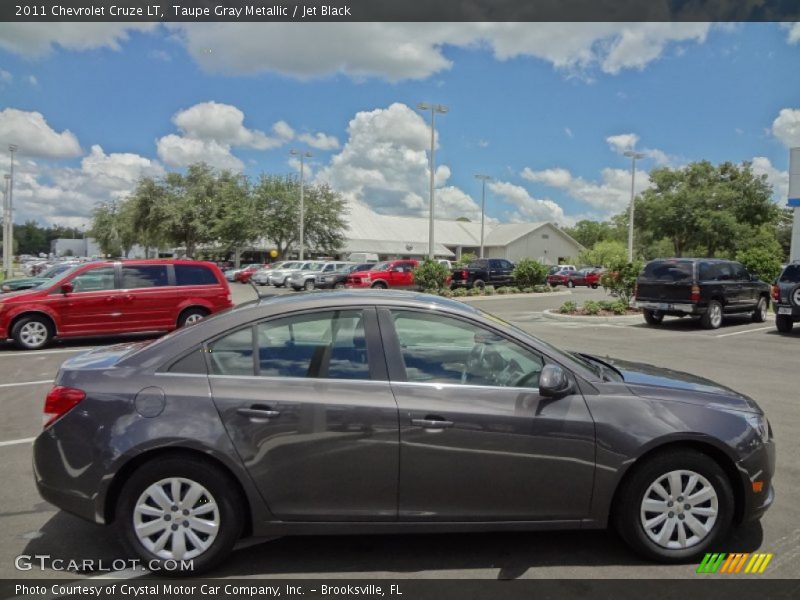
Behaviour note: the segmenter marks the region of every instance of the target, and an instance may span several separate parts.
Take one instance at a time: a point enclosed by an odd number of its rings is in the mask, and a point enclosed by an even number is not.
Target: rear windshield
[[[693,263],[690,261],[653,261],[645,266],[641,275],[643,278],[669,282],[691,280],[693,276]]]
[[[786,283],[800,283],[800,265],[794,264],[787,266],[781,275],[779,281]]]

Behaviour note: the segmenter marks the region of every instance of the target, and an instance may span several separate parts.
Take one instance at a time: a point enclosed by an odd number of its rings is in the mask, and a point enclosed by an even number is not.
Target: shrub
[[[533,287],[533,291],[537,293],[546,293],[551,291],[551,290],[550,286],[544,285],[537,285]]]
[[[483,290],[479,288],[473,287],[474,288],[469,288],[468,291],[467,295],[470,296],[481,296]]]
[[[450,274],[449,270],[446,266],[426,258],[419,266],[414,269],[413,274],[414,283],[421,289],[429,289],[440,290],[446,287],[446,281]]]
[[[524,293],[531,293],[535,292],[535,291],[534,287],[525,287],[521,290],[523,294]]]
[[[530,287],[535,285],[544,283],[546,279],[548,268],[544,265],[533,259],[521,259],[515,266],[512,272],[512,276],[516,284],[521,287]]]
[[[632,263],[624,262],[613,263],[601,278],[601,284],[608,292],[617,297],[627,305],[629,304],[633,296],[638,275],[642,267],[642,262],[637,260]]]
[[[763,247],[752,247],[748,249],[739,251],[736,255],[736,260],[740,262],[752,273],[756,275],[762,280],[766,282],[771,283],[779,276],[782,268],[782,252],[779,245],[776,244],[777,248]]]
[[[614,303],[611,310],[617,315],[623,315],[627,314],[628,308],[627,304],[620,300]]]
[[[455,297],[464,297],[468,295],[469,291],[467,288],[460,287],[462,288],[457,288],[454,290],[452,290],[452,296]]]
[[[587,315],[596,315],[600,312],[601,308],[600,304],[595,301],[588,300],[584,303],[583,308]]]
[[[577,304],[573,301],[567,301],[562,304],[559,310],[562,314],[571,314],[577,312]]]
[[[598,302],[599,305],[602,310],[613,311],[615,306],[620,302],[618,301],[603,300]]]
[[[454,293],[454,291],[449,288],[444,288],[440,290],[439,289],[438,293],[440,296],[448,298],[453,297]]]
[[[501,295],[505,295],[509,293],[509,289],[511,289],[507,286],[503,286],[498,288],[497,287],[496,293]]]
[[[496,291],[495,287],[491,285],[486,285],[483,291],[485,296],[486,295],[494,295]]]

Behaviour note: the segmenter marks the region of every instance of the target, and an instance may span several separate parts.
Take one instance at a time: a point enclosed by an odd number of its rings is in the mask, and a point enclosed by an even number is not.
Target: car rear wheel
[[[343,289],[346,287],[344,282],[337,282],[333,287],[336,289]]]
[[[779,332],[784,333],[791,333],[793,326],[793,321],[791,316],[787,315],[776,315],[776,327]]]
[[[243,529],[243,503],[230,477],[216,465],[188,457],[170,457],[146,463],[137,469],[122,488],[117,507],[117,523],[126,549],[142,558],[145,564],[155,561],[161,564],[163,570],[173,564],[167,561],[192,561],[194,568],[181,571],[169,571],[170,575],[196,575],[215,567],[228,556]]]
[[[12,328],[11,335],[17,347],[24,350],[34,350],[46,347],[52,339],[53,335],[52,325],[46,318],[34,315],[23,318],[16,322]]]
[[[481,279],[475,279],[473,282],[472,287],[481,290],[485,288],[485,282]]]
[[[197,307],[184,310],[180,315],[177,322],[178,328],[194,324],[200,321],[209,314],[208,310]]]
[[[575,286],[574,282],[571,280],[570,279],[567,283],[567,287],[570,288],[574,288]]]
[[[315,284],[314,280],[309,279],[308,281],[307,279],[304,285],[305,290],[310,291],[314,290],[315,288]]]
[[[762,323],[766,321],[768,314],[768,302],[766,298],[761,296],[752,315],[752,321],[758,323]]]
[[[374,289],[387,289],[387,287],[386,283],[380,281],[375,283],[371,286]]]
[[[734,509],[734,498],[730,482],[721,467],[709,456],[693,450],[673,450],[652,457],[634,470],[617,493],[614,522],[622,538],[636,551],[650,558],[665,562],[680,562],[692,560],[703,553],[709,547],[717,545],[730,531]]]
[[[723,314],[722,306],[720,302],[716,300],[711,300],[708,305],[706,312],[701,316],[701,326],[706,329],[716,329],[720,327],[722,322]]]
[[[648,325],[658,325],[662,323],[664,315],[655,311],[649,310],[644,310],[643,313],[644,319]]]
[[[595,283],[591,285],[592,290],[593,289],[597,289],[598,288],[598,284]]]

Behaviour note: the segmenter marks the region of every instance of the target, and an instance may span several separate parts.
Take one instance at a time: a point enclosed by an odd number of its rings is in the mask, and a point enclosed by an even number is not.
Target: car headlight
[[[770,436],[770,426],[765,416],[763,415],[749,413],[744,417],[748,423],[758,434],[762,442],[767,442]]]

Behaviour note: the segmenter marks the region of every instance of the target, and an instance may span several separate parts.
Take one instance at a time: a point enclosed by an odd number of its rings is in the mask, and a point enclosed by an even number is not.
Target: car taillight
[[[84,391],[79,389],[61,386],[54,386],[47,395],[44,408],[43,421],[43,427],[45,429],[62,416],[68,412],[84,399],[86,395]]]
[[[464,270],[462,270],[461,273],[461,278],[463,279],[467,279],[468,277],[468,272]]]
[[[700,289],[698,285],[693,285],[691,289],[690,300],[690,301],[694,302],[698,302],[700,299]]]
[[[779,286],[775,285],[771,286],[771,295],[775,302],[780,302],[780,290]]]

